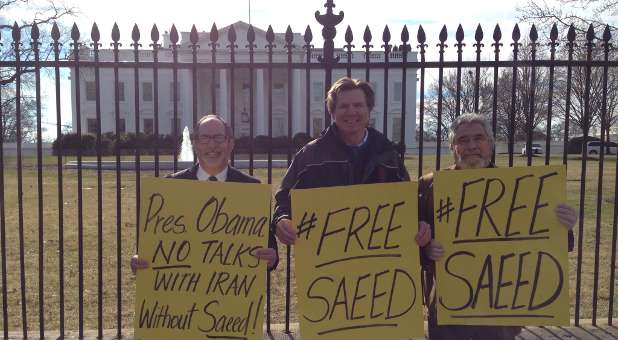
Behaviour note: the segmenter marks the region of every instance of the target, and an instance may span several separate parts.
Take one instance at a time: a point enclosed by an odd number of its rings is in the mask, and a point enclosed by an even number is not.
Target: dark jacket
[[[252,183],[260,183],[260,180],[251,176],[247,175],[236,169],[228,165],[228,172],[226,182]],[[184,179],[197,180],[197,173],[199,168],[199,164],[195,164],[195,165],[189,168],[179,171],[175,173],[164,176],[167,178]]]
[[[344,144],[338,134],[337,127],[333,124],[323,132],[321,136],[305,145],[295,156],[275,196],[276,202],[273,220],[273,227],[282,218],[291,218],[291,212],[289,190],[294,189],[299,189],[362,184],[390,182],[409,181],[409,176],[394,145],[384,135],[372,128],[368,128],[368,136],[367,143],[359,154],[354,154],[353,149]]]
[[[249,183],[260,183],[260,180],[251,176],[247,175],[236,169],[231,166],[228,166],[228,170],[226,182]],[[197,175],[199,164],[195,164],[195,165],[189,168],[164,176],[167,178],[182,179],[197,180]],[[277,242],[273,233],[269,232],[268,247],[274,249],[278,252],[278,247]],[[271,270],[274,270],[277,266],[278,262],[278,255],[277,259],[273,266]]]

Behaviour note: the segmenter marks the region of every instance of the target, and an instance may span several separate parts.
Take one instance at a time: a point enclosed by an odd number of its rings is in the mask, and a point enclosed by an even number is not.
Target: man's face
[[[210,174],[214,175],[222,171],[228,164],[229,159],[234,146],[234,140],[226,135],[225,127],[223,123],[217,119],[208,119],[201,124],[198,128],[198,133],[194,140],[194,147],[201,167]]]
[[[485,168],[490,164],[492,152],[492,144],[484,129],[480,123],[469,123],[460,125],[457,129],[452,143],[450,147],[454,157],[457,167],[463,169]]]
[[[332,118],[341,134],[341,138],[348,144],[357,144],[361,142],[369,121],[369,110],[364,92],[360,89],[354,89],[339,93],[337,97],[335,109],[332,114]]]

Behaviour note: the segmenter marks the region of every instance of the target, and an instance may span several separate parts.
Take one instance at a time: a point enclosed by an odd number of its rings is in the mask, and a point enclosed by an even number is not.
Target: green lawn
[[[43,183],[44,265],[44,285],[45,329],[59,329],[59,226],[58,178],[56,158],[49,156],[44,159]],[[38,329],[39,320],[38,251],[38,202],[36,158],[24,158],[23,169],[24,244],[25,256],[28,329]],[[6,158],[4,164],[4,188],[7,247],[7,278],[9,325],[10,331],[20,331],[22,326],[21,313],[16,158]],[[64,236],[65,300],[65,328],[71,330],[78,329],[78,309],[77,170],[64,170],[63,183]],[[97,171],[83,170],[84,308],[85,328],[97,329],[97,207]],[[116,328],[116,284],[117,251],[116,212],[116,173],[103,171],[103,199],[101,203],[103,214],[103,328]],[[132,327],[133,316],[134,278],[130,273],[128,259],[135,251],[135,172],[121,172],[121,216],[122,316],[123,328]],[[590,159],[587,166],[584,215],[581,318],[592,318],[592,310],[597,192],[599,165],[598,159]],[[603,190],[600,249],[598,316],[606,319],[608,310],[614,189],[616,160],[613,156],[605,162],[602,186]],[[285,247],[280,247],[281,262],[273,276],[272,323],[282,323],[285,319]],[[567,202],[579,208],[581,163],[578,158],[571,158],[568,164]],[[571,314],[574,318],[577,251],[570,255]],[[435,168],[435,155],[426,155],[423,162],[423,174]],[[405,162],[413,178],[418,172],[418,157],[410,157]],[[273,169],[273,192],[277,188],[283,174],[283,169]],[[507,166],[508,158],[504,155],[498,155],[498,166]],[[255,175],[266,182],[267,170],[256,170]],[[515,165],[525,165],[526,159],[515,155]],[[443,168],[449,164],[451,155],[444,155],[441,162]],[[291,320],[296,321],[295,302],[293,298]],[[533,160],[535,165],[542,165],[545,159],[538,157]],[[556,164],[561,163],[561,156],[550,160]],[[142,176],[153,176],[154,172],[142,172]],[[133,156],[123,156],[124,160],[133,160]]]

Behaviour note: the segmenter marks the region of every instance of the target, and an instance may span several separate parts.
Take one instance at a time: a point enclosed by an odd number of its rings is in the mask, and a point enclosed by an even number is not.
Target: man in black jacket
[[[480,340],[484,339],[503,340],[514,340],[521,330],[520,326],[477,326],[455,325],[438,325],[436,304],[435,279],[435,261],[439,260],[444,254],[444,248],[433,238],[423,250],[421,256],[426,275],[425,294],[429,302],[428,311],[428,324],[429,338],[433,340]],[[466,113],[459,116],[451,125],[449,131],[449,141],[454,160],[454,164],[447,169],[449,170],[491,168],[495,167],[491,161],[494,143],[491,127],[485,116],[474,113]],[[419,180],[419,220],[427,222],[434,230],[434,211],[433,182],[434,172],[422,176]],[[564,203],[559,205],[555,211],[556,217],[569,230],[568,247],[570,252],[573,247],[573,238],[572,229],[578,219],[574,208]]]
[[[192,134],[192,145],[198,159],[198,163],[191,167],[166,176],[166,178],[197,180],[249,183],[261,183],[258,179],[245,174],[229,165],[229,160],[234,147],[233,131],[226,121],[214,114],[204,115],[197,123],[197,133]],[[261,248],[256,251],[255,256],[267,262],[268,270],[274,269],[278,263],[277,244],[273,234],[269,232],[269,248]],[[131,260],[131,268],[133,272],[139,269],[147,268],[149,263],[145,260],[140,260],[136,254]]]
[[[347,78],[341,78],[335,82],[329,90],[326,101],[333,123],[323,132],[321,136],[305,145],[295,156],[290,167],[287,171],[279,190],[275,195],[276,203],[273,219],[273,227],[279,240],[288,246],[296,241],[296,229],[291,220],[291,208],[289,190],[360,184],[408,181],[409,176],[394,144],[378,131],[368,126],[370,112],[373,108],[375,99],[373,90],[368,82]],[[429,225],[422,223],[415,239],[421,247],[430,240]]]

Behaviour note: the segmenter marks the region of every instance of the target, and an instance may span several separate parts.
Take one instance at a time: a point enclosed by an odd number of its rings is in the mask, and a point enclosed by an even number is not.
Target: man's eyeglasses
[[[224,143],[227,139],[227,136],[222,134],[218,134],[216,135],[198,135],[197,137],[197,141],[202,144],[206,144],[210,142],[210,141],[214,141],[216,144],[220,144]]]

